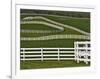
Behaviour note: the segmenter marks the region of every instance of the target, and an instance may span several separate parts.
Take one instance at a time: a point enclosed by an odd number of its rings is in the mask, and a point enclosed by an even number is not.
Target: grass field
[[[65,17],[64,18],[51,16],[43,16],[42,14],[42,16],[55,21],[58,22],[65,24],[70,25],[74,27],[78,28],[87,32],[90,32],[90,19],[85,19],[81,18],[83,19],[79,18],[80,19],[75,18]],[[26,17],[28,17],[24,15],[22,18]],[[32,14],[31,17],[33,16],[34,17]],[[29,14],[29,16],[30,16],[30,15]]]
[[[32,46],[34,49],[35,47],[40,48],[41,47],[43,48],[44,47],[44,48],[50,47],[50,48],[57,48],[58,47],[58,48],[64,48],[65,46],[66,48],[69,47],[70,48],[70,47],[74,47],[74,43],[73,43],[74,41],[84,41],[84,40],[78,40],[76,39],[76,40],[70,39],[69,41],[68,39],[57,39],[57,40],[44,40],[44,41],[21,41],[21,48],[31,48]],[[62,43],[62,42],[64,42]],[[86,40],[85,41],[86,41]]]
[[[82,67],[90,66],[90,64],[86,64],[83,62],[81,62],[77,64],[76,61],[70,61],[72,60],[68,61],[21,61],[20,65],[21,63],[21,69],[34,69],[47,68],[58,68],[71,67],[81,67],[84,66]]]
[[[28,23],[23,24],[20,24],[20,30],[26,30],[26,31],[29,30],[33,31],[33,32],[22,32],[20,31],[20,38],[27,37],[25,38],[29,37],[33,37],[33,38],[45,36],[56,35],[70,34],[75,35],[84,35],[89,36],[91,35],[87,35],[83,32],[90,33],[90,19],[88,15],[90,15],[89,13],[84,15],[84,13],[71,12],[72,14],[73,15],[74,13],[74,17],[69,17],[72,15],[70,14],[69,14],[70,16],[66,16],[66,13],[68,12],[65,12],[65,15],[61,15],[64,13],[59,14],[61,12],[58,12],[58,14],[66,17],[59,17],[58,15],[56,16],[49,16],[49,14],[53,14],[52,10],[51,13],[45,15],[45,13],[44,11],[44,15],[40,15],[42,14],[38,12],[37,14],[33,15],[20,15],[20,21],[23,22],[23,21],[30,22],[30,21],[33,22],[35,21],[40,22],[45,22],[49,24]],[[77,41],[90,41],[90,39],[86,40],[88,39],[80,39],[76,38],[78,39],[57,39],[41,40],[30,40],[32,41],[26,40],[20,40],[20,47],[23,48],[73,48],[74,46],[74,42]],[[23,69],[32,69],[49,68],[55,68],[72,67],[81,67],[90,66],[90,63],[86,64],[84,62],[76,63],[76,61],[69,60],[63,61],[53,61],[55,60],[51,61],[50,60],[46,61],[32,61],[26,60],[28,61],[20,61],[20,68]],[[34,32],[36,30],[39,31],[52,31],[50,32],[45,33],[47,32],[40,33],[42,32],[36,32],[36,33]],[[60,28],[55,28],[53,27],[54,25],[60,27],[64,29],[65,30],[58,29]],[[28,17],[33,17],[33,19],[26,19],[26,20],[24,19]],[[22,10],[21,12],[27,12],[23,10]],[[78,17],[77,18],[75,14],[77,14]],[[33,13],[30,10],[31,14]],[[49,25],[52,24],[52,27]],[[66,27],[62,26],[65,25]],[[39,17],[41,18],[36,18]],[[47,20],[44,19],[46,18]],[[82,31],[77,31],[80,30]],[[79,17],[78,15],[79,13]],[[59,24],[60,23],[62,24]],[[72,28],[69,28],[70,27]]]
[[[73,39],[70,40],[66,39],[60,40],[62,39],[57,39],[59,40],[52,40],[38,41],[21,41],[21,47],[37,47],[35,48],[42,47],[73,47],[73,45],[74,41],[78,41],[78,38],[77,40]],[[21,32],[20,36],[23,37],[37,37],[44,36],[53,35],[60,34],[58,35],[63,34],[74,34],[81,35],[81,33],[71,29],[63,27],[64,29],[64,31],[62,32],[59,31],[59,32],[52,33],[54,32],[50,33],[23,33]],[[85,19],[80,19],[82,20],[78,19],[74,20],[76,19],[73,20],[72,18],[69,18],[69,21],[64,20],[64,21],[61,22],[69,23],[73,25],[73,27],[79,25],[77,28],[80,27],[80,29],[83,29],[84,28],[86,32],[87,29],[88,31],[90,30],[86,28],[89,28],[89,20]],[[50,30],[55,31],[59,30],[42,24],[21,24],[21,29],[23,29],[28,30],[26,29],[31,30],[33,29],[34,30],[48,30],[49,31]],[[53,20],[55,20],[55,18],[53,17],[45,17]],[[57,20],[62,20],[60,18],[56,18],[58,19],[55,21],[60,22],[58,21]],[[83,24],[84,27],[82,27],[82,25],[83,23],[84,25]],[[86,41],[88,40],[84,40],[82,41]],[[34,20],[37,21],[37,19]],[[69,22],[73,21],[72,22],[72,23]]]
[[[65,24],[70,25],[79,29],[83,30],[87,32],[90,32],[90,26],[89,28],[90,24],[90,19],[81,19],[73,18],[69,18],[67,17],[66,19],[66,17],[62,19],[60,18],[62,17],[48,17],[48,16],[46,17],[52,20]]]
[[[21,29],[27,29],[32,30],[30,29],[39,30],[57,30],[57,29],[49,27],[45,25],[41,24],[22,24],[21,27],[22,25]]]
[[[46,30],[51,31],[49,30],[55,31],[59,31],[54,33],[53,32],[51,33],[28,33],[30,34],[26,33],[21,33],[21,37],[32,37],[45,36],[49,35],[62,34],[76,34],[80,35],[81,33],[78,32],[70,29],[68,28],[63,30],[65,31],[61,32],[58,30],[54,28],[49,27],[45,25],[39,24],[21,24],[22,28],[21,26],[21,29],[26,29],[24,30],[28,29],[26,30],[33,30],[31,29],[36,30]]]

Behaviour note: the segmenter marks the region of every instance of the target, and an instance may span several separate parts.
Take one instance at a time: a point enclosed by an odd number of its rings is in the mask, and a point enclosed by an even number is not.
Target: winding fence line
[[[48,19],[44,17],[39,16],[36,16],[32,18],[35,19],[42,19],[46,21],[51,22],[52,23],[57,25],[55,27],[58,28],[60,26],[74,30],[86,35],[90,35],[90,33],[84,31],[76,28],[72,26],[63,24],[52,20]],[[30,23],[37,23],[47,24],[48,26],[48,23],[46,22],[44,23],[42,20],[41,22],[39,21],[35,22],[37,21],[33,22],[35,21],[21,21],[21,24],[23,24],[27,23],[25,24]],[[51,24],[49,23],[49,25],[53,25]],[[52,26],[54,27],[54,25]],[[58,27],[57,26],[58,24]]]
[[[42,21],[22,21],[21,24],[43,24],[48,26],[51,27],[55,28],[59,30],[64,31],[64,28],[53,24]]]
[[[63,35],[51,35],[47,36],[35,37],[21,37],[21,40],[25,40],[23,41],[28,40],[26,41],[35,40],[45,40],[58,39],[85,39],[89,40],[91,38],[89,36],[83,35],[74,35],[70,34],[67,34]]]
[[[55,33],[60,32],[62,31],[56,30],[21,30],[22,33]]]

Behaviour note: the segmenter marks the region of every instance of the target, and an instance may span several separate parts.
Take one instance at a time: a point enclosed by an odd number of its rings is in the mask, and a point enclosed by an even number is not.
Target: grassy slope
[[[24,47],[31,48],[31,47],[34,48],[49,47],[56,47],[54,48],[59,47],[61,48],[62,46],[62,48],[67,47],[74,47],[74,41],[81,41],[83,40],[79,40],[75,39],[77,40],[71,39],[55,39],[57,40],[52,40],[38,41],[21,41],[21,47],[24,48]]]
[[[57,30],[57,29],[46,25],[40,24],[21,24],[21,29],[33,30],[31,29],[36,30]]]
[[[33,37],[44,36],[49,35],[62,34],[82,34],[78,32],[67,28],[68,29],[64,28],[66,29],[62,32],[61,33],[58,29],[59,32],[51,33],[21,33],[21,37]],[[22,25],[20,26],[22,26],[21,29],[25,29],[36,30],[48,30],[57,31],[57,29],[49,27],[49,26],[38,24],[40,25],[33,24],[29,24],[25,25],[26,24]]]
[[[70,61],[72,60],[68,61],[21,61],[21,63],[19,64],[21,64],[20,68],[23,69],[33,69],[46,68],[57,68],[70,67],[81,67],[90,66],[90,64],[86,64],[83,62],[78,63],[80,64],[76,63],[76,61]]]
[[[52,40],[38,41],[21,41],[21,47],[73,47],[74,40],[75,41],[79,41],[77,40],[69,39],[71,40],[67,39],[59,39],[57,40]],[[61,18],[57,17],[59,18],[55,17],[57,18],[53,17],[48,17],[44,16],[47,18],[54,20],[58,22],[65,23],[63,24],[67,23],[65,24],[71,24],[76,27],[76,25],[80,25],[78,27],[82,29],[84,28],[86,30],[87,29],[89,32],[89,29],[86,28],[82,27],[84,24],[84,26],[88,26],[88,28],[89,28],[89,21],[86,19],[77,19],[73,18],[75,19],[71,18]],[[80,33],[75,31],[71,29],[65,28],[64,32],[52,33],[51,34],[47,33],[40,34],[32,33],[27,34],[29,33],[21,33],[21,37],[32,37],[43,36],[57,34],[80,34]],[[48,27],[44,25],[40,24],[22,24],[21,27],[21,29],[29,29],[33,30],[31,29],[35,30],[33,29],[40,30],[55,30],[55,28]]]
[[[42,16],[55,21],[58,22],[65,24],[70,25],[77,28],[87,32],[90,32],[90,19],[85,19],[81,18],[83,19],[79,18],[80,19],[75,18],[65,17],[64,18],[51,16],[43,16],[42,14]],[[25,17],[27,17],[27,15],[25,15],[21,17],[21,19]],[[37,16],[35,15],[28,15],[31,16]]]
[[[38,61],[22,61],[20,62],[21,66],[20,64],[21,69],[31,69],[46,68],[51,68],[66,67],[76,67],[89,66],[89,63],[87,66],[85,63],[81,62],[78,64],[74,61],[42,61],[44,62]],[[56,40],[52,40],[38,41],[21,41],[21,48],[24,47],[34,47],[32,48],[37,47],[74,47],[74,41],[81,41],[83,40],[79,40],[75,39],[77,40],[69,39],[71,40],[65,39],[58,40],[60,39]],[[57,17],[59,18],[51,17],[46,17],[52,20],[54,20],[61,23],[68,24],[74,27],[76,27],[82,30],[89,32],[90,30],[89,24],[90,26],[89,20],[84,19],[80,19],[66,18],[61,18]],[[21,32],[21,37],[24,36],[39,36],[50,35],[48,34],[30,34],[32,33],[28,34],[22,34]],[[62,33],[65,33],[63,34],[67,33],[76,34],[71,31],[66,31]],[[32,29],[33,29],[33,27],[29,27]],[[48,28],[47,26],[46,29]],[[68,30],[67,28],[66,30]],[[60,32],[59,34],[61,34]]]
[[[80,19],[82,18],[79,19],[75,18],[71,18],[67,17],[66,19],[66,17],[64,18],[51,16],[50,17],[48,16],[43,16],[45,17],[52,20],[65,24],[70,25],[77,28],[87,32],[90,32],[90,20],[88,19]]]

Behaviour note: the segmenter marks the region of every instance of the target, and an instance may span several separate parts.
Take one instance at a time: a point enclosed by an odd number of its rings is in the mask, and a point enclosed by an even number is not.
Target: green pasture
[[[32,41],[21,41],[21,48],[61,48],[74,47],[74,42],[77,41],[88,41],[86,40],[72,39],[57,39],[53,40],[46,40]]]
[[[89,19],[79,18],[79,20],[76,16],[76,18],[71,17],[73,18],[67,17],[57,17],[44,15],[40,15],[42,16],[49,19],[60,23],[69,25],[77,28],[87,32],[90,32],[90,19],[88,18]],[[33,17],[36,16],[36,15],[27,15],[32,17],[33,16]],[[23,18],[28,16],[24,15],[24,16],[20,18],[24,19]]]
[[[63,68],[68,67],[66,68],[73,67],[86,67],[90,66],[90,62],[89,64],[85,64],[84,62],[76,63],[76,61],[72,60],[55,61],[54,60],[48,61],[50,60],[40,61],[34,61],[34,60],[32,61],[28,60],[24,61],[20,60],[20,69],[37,69],[44,68],[42,69],[47,68]],[[53,39],[51,40],[33,40],[35,41],[20,40],[20,47],[23,48],[73,48],[74,46],[74,42],[77,41],[89,41],[91,40],[75,39]],[[40,24],[20,24],[20,30],[43,30],[54,31],[56,32],[48,33],[30,33],[20,32],[20,38],[25,37],[35,37],[33,38],[38,37],[52,35],[68,34],[83,35],[83,34],[72,29],[67,28],[63,27],[64,29],[64,31],[60,31],[57,29],[46,25]],[[67,17],[57,17],[53,16],[41,15],[43,17],[47,18],[56,22],[71,26],[84,31],[90,33],[90,21],[89,17],[87,18]],[[43,21],[48,23],[55,24],[50,22],[49,22],[42,19],[37,19],[27,20],[23,20],[23,18],[31,16],[29,17],[39,16],[37,15],[21,15],[20,17],[21,21]],[[57,25],[56,23],[55,25]]]
[[[19,67],[23,70],[24,69],[39,69],[43,68],[41,69],[48,68],[64,68],[68,67],[66,68],[73,67],[89,67],[90,66],[90,62],[89,64],[85,64],[85,63],[81,61],[80,63],[75,63],[77,62],[72,60],[68,61],[70,60],[62,61],[53,61],[55,60],[51,61],[46,61],[48,60],[42,61],[30,61],[26,60],[28,61],[20,61],[21,66]]]

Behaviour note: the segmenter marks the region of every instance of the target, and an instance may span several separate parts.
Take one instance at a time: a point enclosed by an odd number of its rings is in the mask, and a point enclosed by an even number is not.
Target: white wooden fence
[[[64,60],[73,60],[77,61],[78,64],[80,61],[84,61],[87,65],[89,61],[90,63],[90,45],[89,47],[90,43],[91,42],[75,42],[74,45],[76,47],[72,48],[21,48],[21,50],[20,59],[24,61],[27,60],[41,60],[39,61],[48,60],[59,60],[57,61]]]
[[[75,54],[74,56],[74,48],[21,48],[21,58],[22,56],[21,60],[43,60],[41,61],[46,60],[59,60],[57,61],[62,60],[74,60],[75,56],[74,58]]]
[[[77,62],[78,64],[79,62],[80,61],[84,61],[87,65],[89,61],[90,63],[90,56],[91,58],[90,54],[91,50],[90,49],[90,42],[86,41],[87,42],[74,42],[75,54],[75,59]]]

